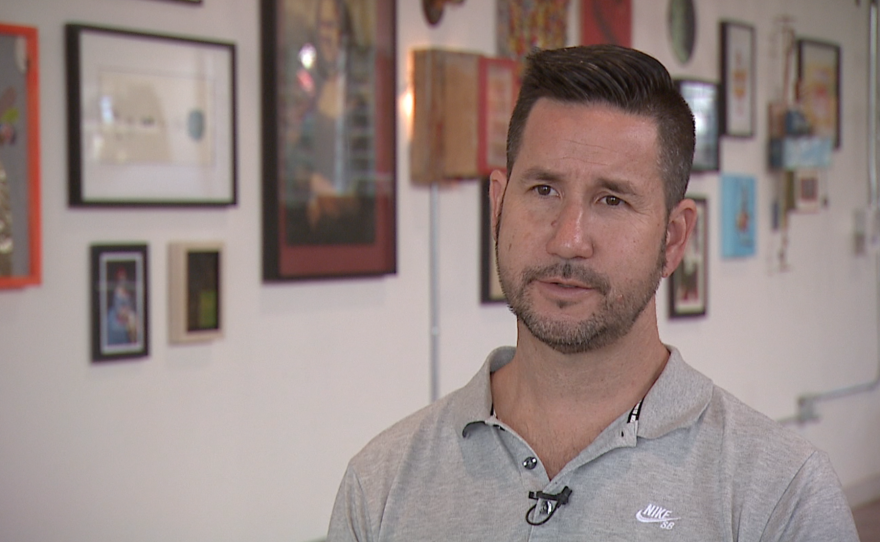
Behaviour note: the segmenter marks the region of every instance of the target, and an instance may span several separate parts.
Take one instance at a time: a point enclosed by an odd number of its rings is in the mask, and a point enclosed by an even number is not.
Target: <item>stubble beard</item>
[[[536,338],[560,353],[567,354],[583,353],[596,350],[609,345],[628,334],[657,291],[666,259],[665,243],[660,244],[657,261],[651,273],[627,285],[625,290],[620,291],[613,287],[609,278],[586,266],[567,262],[526,268],[518,277],[511,276],[512,272],[502,268],[496,242],[496,258],[499,268],[499,278],[510,309],[531,333]],[[599,308],[588,318],[575,322],[556,320],[538,313],[529,296],[529,286],[536,280],[560,277],[575,280],[593,289],[602,295],[603,300]],[[560,301],[556,303],[559,309],[565,309],[570,303]]]

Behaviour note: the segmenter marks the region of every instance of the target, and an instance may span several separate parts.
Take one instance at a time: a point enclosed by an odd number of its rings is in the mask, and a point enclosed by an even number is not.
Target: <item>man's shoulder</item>
[[[454,411],[457,399],[462,390],[458,390],[408,415],[381,432],[369,441],[350,461],[350,468],[360,473],[377,471],[377,465],[383,465],[383,469],[395,469],[405,456],[412,453],[414,447],[420,449],[431,446],[439,440],[447,439],[456,432],[460,432],[462,428],[456,428],[457,418]]]
[[[742,465],[749,464],[754,472],[763,471],[762,475],[787,478],[796,474],[814,455],[825,456],[819,449],[806,438],[750,406],[723,388],[715,386],[712,399],[704,415],[704,424],[710,426],[718,434],[727,457]]]

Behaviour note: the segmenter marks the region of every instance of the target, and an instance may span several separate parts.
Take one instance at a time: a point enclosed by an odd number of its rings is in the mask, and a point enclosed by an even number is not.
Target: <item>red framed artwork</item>
[[[41,280],[40,162],[39,147],[39,90],[38,35],[37,28],[4,24],[0,24],[0,288],[15,288],[39,284]]]
[[[585,45],[602,44],[614,44],[628,47],[632,47],[632,0],[582,0],[581,7],[581,44]]]
[[[390,274],[396,271],[395,155],[396,91],[395,1],[391,0],[261,0],[263,104],[263,277],[265,281],[297,280]]]
[[[518,73],[519,63],[513,59],[501,58],[480,57],[479,62],[478,168],[481,174],[488,175],[495,169],[506,170],[506,146],[508,126],[520,86]]]

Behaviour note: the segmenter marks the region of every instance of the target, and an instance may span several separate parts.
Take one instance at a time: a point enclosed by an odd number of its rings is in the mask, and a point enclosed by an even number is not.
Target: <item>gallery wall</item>
[[[430,193],[409,183],[407,119],[399,114],[397,152],[397,273],[386,277],[271,284],[261,282],[261,154],[259,10],[258,0],[204,0],[200,5],[158,0],[16,0],[0,6],[0,21],[39,27],[44,279],[40,287],[0,291],[0,541],[304,541],[322,537],[345,462],[375,433],[430,401]],[[878,372],[877,264],[873,256],[853,253],[853,212],[867,204],[867,131],[868,1],[848,0],[747,0],[735,3],[707,0],[697,2],[696,48],[687,64],[675,58],[665,28],[667,1],[633,0],[633,45],[659,57],[675,76],[719,81],[718,22],[730,18],[756,26],[758,111],[755,138],[721,140],[721,170],[756,176],[758,248],[754,257],[722,260],[719,249],[719,173],[694,174],[690,190],[710,200],[709,313],[703,318],[670,321],[666,316],[666,283],[657,294],[661,335],[693,365],[766,415],[780,420],[795,415],[797,397],[872,381]],[[68,207],[63,25],[69,21],[231,41],[237,46],[238,205],[215,209],[73,209]],[[835,42],[842,50],[842,144],[825,176],[828,206],[817,213],[792,215],[788,236],[788,269],[779,269],[777,254],[785,239],[771,228],[773,177],[766,167],[767,103],[781,94],[781,54],[775,18],[790,14],[798,35]],[[439,390],[445,394],[467,382],[493,347],[515,341],[514,319],[503,306],[479,304],[480,184],[471,180],[438,190]],[[113,241],[140,241],[150,245],[150,356],[133,361],[92,364],[89,352],[89,245]],[[168,242],[221,239],[225,244],[227,289],[224,339],[200,345],[170,345],[167,328]],[[872,391],[818,404],[819,420],[793,429],[828,451],[850,499],[857,503],[880,495],[880,392]],[[427,26],[418,1],[397,2],[398,95],[402,102],[409,85],[408,51],[430,45],[494,54],[494,2],[473,0],[447,8],[439,27]]]

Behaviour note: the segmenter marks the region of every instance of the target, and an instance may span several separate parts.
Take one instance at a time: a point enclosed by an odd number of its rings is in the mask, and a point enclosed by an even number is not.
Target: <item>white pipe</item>
[[[429,301],[430,307],[430,401],[435,402],[439,396],[439,338],[440,334],[439,313],[439,258],[438,254],[439,194],[439,183],[435,182],[430,185],[430,231],[429,235],[430,297]]]

